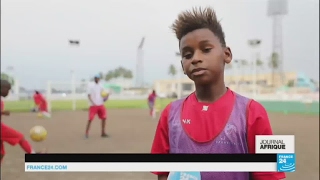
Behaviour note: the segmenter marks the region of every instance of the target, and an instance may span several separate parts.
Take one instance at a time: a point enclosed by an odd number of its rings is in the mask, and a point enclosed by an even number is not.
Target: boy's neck
[[[200,85],[202,86],[197,86],[196,84],[196,89],[195,93],[197,98],[199,102],[210,103],[214,102],[224,95],[226,93],[227,89],[223,81],[219,82],[215,83],[217,84],[211,84],[206,86]]]

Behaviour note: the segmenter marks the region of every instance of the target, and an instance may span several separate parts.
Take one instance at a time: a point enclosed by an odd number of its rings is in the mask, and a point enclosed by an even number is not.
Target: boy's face
[[[6,97],[8,95],[11,88],[11,85],[3,85],[1,88],[1,95],[2,97]]]
[[[97,84],[98,83],[100,79],[97,77],[95,77],[94,80]]]
[[[197,84],[200,85],[207,85],[217,81],[218,78],[222,77],[224,71],[224,67],[225,63],[230,63],[232,59],[232,54],[230,48],[222,46],[218,37],[213,34],[213,32],[208,29],[197,29],[187,34],[181,39],[180,44],[180,50],[182,57],[181,63],[185,74]]]

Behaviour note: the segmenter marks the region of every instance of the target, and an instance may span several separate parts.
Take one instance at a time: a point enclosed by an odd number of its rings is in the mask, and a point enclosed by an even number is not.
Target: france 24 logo
[[[296,169],[296,163],[295,165],[296,158],[295,154],[277,154],[277,171],[280,172],[294,172]]]

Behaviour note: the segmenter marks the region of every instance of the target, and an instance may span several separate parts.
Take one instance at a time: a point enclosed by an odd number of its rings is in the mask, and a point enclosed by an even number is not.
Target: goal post
[[[79,82],[71,83],[70,81],[66,82],[60,82],[48,81],[47,84],[46,96],[48,103],[48,109],[51,113],[52,110],[77,110],[81,109],[86,108],[88,107],[87,98],[87,87],[89,82]]]

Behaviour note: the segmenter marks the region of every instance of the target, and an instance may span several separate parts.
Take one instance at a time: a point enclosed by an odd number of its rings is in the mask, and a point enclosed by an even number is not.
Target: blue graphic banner
[[[201,176],[200,172],[170,172],[168,179],[169,180],[201,180]]]
[[[280,172],[294,172],[296,169],[296,155],[294,154],[277,154],[277,171]]]

